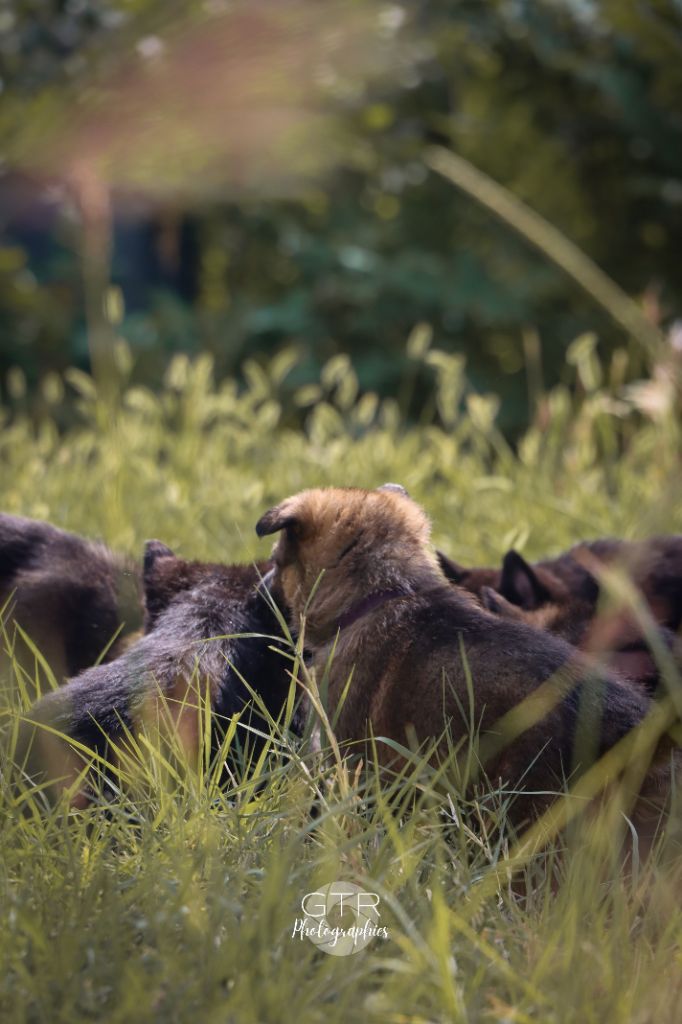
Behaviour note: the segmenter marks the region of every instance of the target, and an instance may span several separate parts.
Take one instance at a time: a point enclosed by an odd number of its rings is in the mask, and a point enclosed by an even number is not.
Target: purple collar
[[[388,602],[407,595],[408,591],[403,588],[398,587],[393,589],[378,591],[368,595],[349,608],[337,621],[337,630],[344,630],[372,611],[377,609]]]

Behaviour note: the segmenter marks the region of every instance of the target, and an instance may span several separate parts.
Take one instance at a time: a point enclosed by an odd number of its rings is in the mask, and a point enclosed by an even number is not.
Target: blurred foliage
[[[639,4],[559,0],[423,0],[419,3],[367,1],[345,6],[366,15],[366,43],[377,52],[375,74],[365,68],[325,81],[324,108],[333,113],[335,137],[303,135],[304,147],[333,148],[333,170],[282,184],[271,194],[245,194],[228,167],[222,193],[148,196],[140,209],[119,194],[114,206],[112,280],[121,289],[123,321],[116,327],[134,348],[136,380],[156,388],[171,352],[210,352],[219,379],[251,356],[295,343],[301,353],[291,387],[316,382],[320,366],[338,352],[351,356],[361,390],[396,396],[413,416],[427,416],[428,377],[408,363],[403,344],[417,323],[428,322],[440,350],[465,353],[474,386],[501,394],[501,428],[517,433],[527,418],[528,377],[536,390],[561,378],[567,344],[588,329],[597,331],[602,356],[625,341],[611,322],[558,271],[501,223],[424,167],[425,144],[449,145],[537,210],[585,251],[628,292],[642,299],[652,320],[664,324],[679,312],[682,229],[682,150],[679,145],[682,74],[679,6],[670,0]],[[191,20],[212,22],[236,6],[221,3],[27,2],[1,10],[0,72],[6,104],[0,130],[7,152],[22,151],[24,124],[43,124],[75,97],[102,85],[122,61],[152,62],[166,35],[182,36]],[[33,385],[46,370],[88,364],[79,250],[79,214],[64,187],[37,186],[8,164],[0,201],[6,241],[0,255],[0,372],[20,365]],[[628,371],[637,378],[644,368],[632,345]],[[225,96],[205,96],[220,111]],[[164,109],[148,111],[163,127]]]
[[[41,387],[41,416],[30,415],[24,377],[17,368],[9,374],[10,402],[0,409],[1,508],[8,511],[50,520],[77,532],[100,535],[114,546],[136,554],[145,538],[156,535],[188,556],[244,562],[264,550],[252,528],[263,510],[304,487],[335,485],[374,487],[389,479],[402,483],[433,517],[435,543],[461,562],[496,563],[511,545],[535,557],[561,551],[579,539],[607,534],[628,537],[682,531],[679,472],[682,429],[678,365],[660,365],[654,377],[623,388],[627,357],[621,349],[607,367],[597,359],[595,335],[580,336],[569,348],[564,383],[548,390],[537,406],[535,421],[512,449],[498,428],[499,398],[471,390],[462,356],[433,347],[427,330],[414,331],[404,357],[424,369],[433,382],[426,397],[440,422],[417,426],[405,420],[395,399],[360,391],[358,378],[346,356],[334,356],[322,368],[316,383],[294,387],[297,353],[286,349],[265,364],[248,359],[235,376],[216,381],[212,358],[205,354],[193,361],[183,354],[174,355],[157,390],[131,382],[132,358],[124,342],[116,346],[117,388],[103,396],[90,375],[76,368],[45,376]],[[290,392],[303,412],[303,426],[291,420],[287,412]],[[65,407],[76,407],[78,422],[63,431]]]

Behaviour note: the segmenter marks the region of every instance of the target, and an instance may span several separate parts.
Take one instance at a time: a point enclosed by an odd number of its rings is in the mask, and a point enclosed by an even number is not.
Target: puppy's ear
[[[504,557],[502,565],[502,572],[499,590],[500,594],[510,602],[526,610],[535,610],[550,600],[550,594],[541,582],[532,567],[515,550],[510,550]]]
[[[387,482],[376,489],[379,491],[384,491],[397,493],[405,497],[409,497],[409,492],[400,484],[392,482]]]
[[[461,584],[468,574],[468,570],[463,567],[451,559],[441,551],[437,549],[436,554],[441,570],[449,581],[455,584]]]
[[[165,558],[175,558],[174,552],[166,545],[162,542],[156,539],[145,541],[144,550],[143,570],[145,578],[151,573],[158,559]]]
[[[256,533],[260,538],[277,533],[284,529],[291,534],[295,533],[299,525],[299,521],[296,515],[292,512],[290,504],[286,503],[268,510],[259,520],[256,525]]]
[[[172,578],[174,574],[171,570],[176,569],[181,563],[172,550],[159,540],[148,540],[144,546],[143,577],[145,613],[145,632],[149,632],[153,627],[159,616],[167,607],[174,594],[177,584]]]
[[[519,620],[522,617],[522,613],[518,606],[511,603],[491,586],[482,586],[480,594],[480,599],[483,607],[492,613],[502,618],[515,620]]]

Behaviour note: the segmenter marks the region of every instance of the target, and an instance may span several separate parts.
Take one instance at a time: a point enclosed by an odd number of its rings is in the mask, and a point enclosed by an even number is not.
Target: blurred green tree
[[[330,167],[269,189],[236,187],[234,176],[150,207],[125,231],[123,210],[115,219],[112,279],[122,287],[126,310],[120,330],[134,344],[138,378],[155,384],[171,350],[212,351],[220,374],[231,371],[247,356],[295,341],[304,354],[292,384],[315,378],[318,367],[337,351],[350,353],[363,388],[400,396],[415,415],[427,415],[421,378],[405,353],[405,339],[418,321],[431,323],[439,347],[466,352],[472,384],[503,396],[502,425],[513,432],[526,421],[526,364],[528,332],[538,334],[545,381],[553,384],[563,369],[565,348],[581,331],[596,329],[604,355],[623,335],[570,280],[495,218],[424,167],[424,145],[446,144],[523,199],[575,242],[661,323],[677,314],[682,271],[677,255],[682,241],[682,148],[680,144],[682,16],[674,0],[628,5],[587,0],[423,0],[419,2],[367,0],[345,6],[368,15],[365,43],[377,53],[376,68],[351,67],[324,80],[324,105],[334,118],[334,144],[326,133],[303,135],[302,148],[331,148]],[[8,155],[27,149],[26,129],[18,130],[18,109],[29,126],[39,124],[42,110],[59,113],[67,98],[102,83],[123,57],[146,61],[153,41],[177,34],[188,18],[225,18],[226,4],[121,3],[18,4],[5,28],[0,74],[11,109],[0,121]],[[62,202],[37,243],[20,230],[0,255],[0,369],[19,362],[33,378],[49,367],[87,359],[73,221]],[[219,108],[226,98],[218,94],[204,101]],[[174,253],[171,271],[158,252]]]

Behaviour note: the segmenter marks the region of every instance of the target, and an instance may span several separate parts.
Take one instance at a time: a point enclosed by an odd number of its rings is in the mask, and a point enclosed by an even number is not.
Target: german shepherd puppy
[[[41,773],[57,781],[57,792],[73,783],[82,765],[61,741],[54,742],[50,730],[56,730],[107,757],[111,740],[125,743],[127,730],[134,735],[142,722],[157,722],[165,715],[163,727],[172,729],[190,763],[197,763],[202,725],[201,697],[209,698],[213,713],[212,753],[216,753],[225,728],[234,714],[242,714],[236,734],[237,745],[251,757],[259,755],[271,727],[252,700],[252,688],[274,719],[281,717],[290,690],[289,660],[283,655],[284,641],[278,620],[262,586],[262,575],[270,569],[270,562],[253,565],[223,565],[181,560],[158,540],[146,544],[144,563],[144,581],[147,633],[113,662],[88,669],[62,688],[43,697],[31,710],[31,721],[50,728],[33,730],[30,774]],[[292,731],[301,731],[304,713],[300,707],[293,716]],[[87,793],[81,793],[75,803],[88,803]]]
[[[659,628],[659,642],[679,659],[681,647],[674,637],[682,616],[682,537],[668,536],[641,542],[629,542],[607,539],[577,545],[556,559],[530,565],[515,551],[507,552],[500,571],[481,569],[464,570],[443,555],[441,564],[451,580],[477,592],[484,606],[494,613],[552,632],[604,662],[627,678],[653,693],[660,682],[659,669],[641,625],[629,609],[602,597],[599,579],[603,569],[616,566],[627,575],[641,594]]]
[[[423,510],[395,485],[372,491],[351,488],[308,490],[289,498],[263,515],[255,528],[259,536],[281,533],[273,551],[276,582],[294,618],[305,616],[305,640],[319,679],[335,648],[327,680],[330,711],[337,715],[335,731],[340,741],[362,741],[369,732],[406,746],[440,738],[448,725],[455,742],[472,735],[472,724],[481,731],[479,752],[492,751],[485,765],[488,776],[536,791],[519,814],[544,808],[548,789],[562,789],[565,778],[616,744],[646,717],[650,702],[645,695],[606,672],[599,671],[563,640],[488,613],[470,594],[449,584],[429,543],[430,524]],[[377,741],[383,765],[401,765],[393,748]],[[469,714],[468,671],[471,675],[475,705]],[[651,775],[654,791],[665,778],[665,770]]]
[[[104,545],[61,530],[48,523],[0,513],[0,617],[3,629],[0,645],[6,654],[12,653],[31,677],[35,659],[19,630],[26,634],[45,658],[58,683],[93,665],[101,657],[109,661],[120,653],[128,636],[142,626],[142,600],[140,571],[133,563],[115,554]]]
[[[514,550],[506,552],[500,569],[477,567],[467,569],[440,552],[438,556],[444,574],[454,583],[480,596],[483,587],[491,587],[511,603],[527,611],[537,611],[549,605],[558,607],[568,602],[579,602],[589,608],[596,606],[600,596],[599,573],[606,567],[616,567],[625,571],[647,602],[656,621],[667,629],[677,632],[682,622],[682,535],[668,535],[635,542],[604,538],[589,542],[581,542],[557,557],[530,564]]]

